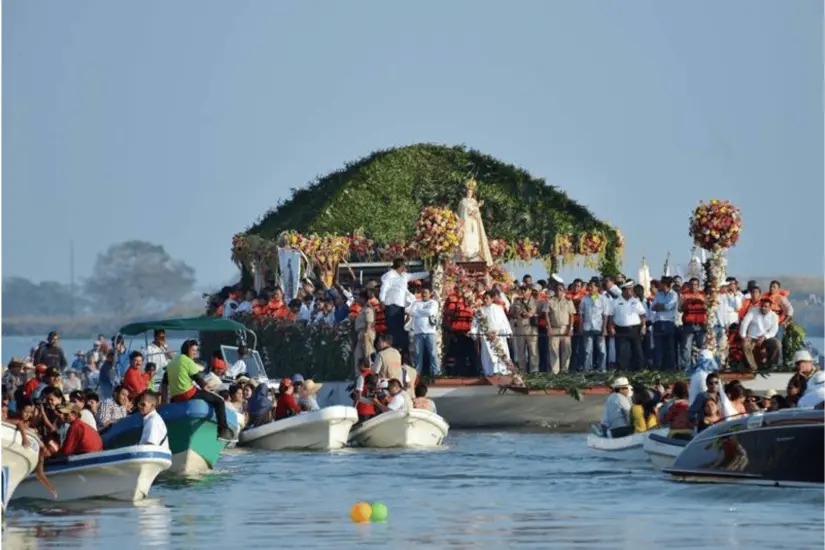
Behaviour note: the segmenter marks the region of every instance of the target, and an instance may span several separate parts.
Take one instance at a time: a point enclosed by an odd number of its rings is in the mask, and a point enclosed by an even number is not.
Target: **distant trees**
[[[67,317],[71,315],[84,316],[88,315],[126,318],[170,308],[192,291],[195,283],[195,270],[182,261],[173,259],[162,246],[142,241],[128,241],[112,245],[97,256],[91,276],[74,290],[68,285],[52,281],[37,283],[21,277],[5,277],[2,282],[3,304],[3,317]]]

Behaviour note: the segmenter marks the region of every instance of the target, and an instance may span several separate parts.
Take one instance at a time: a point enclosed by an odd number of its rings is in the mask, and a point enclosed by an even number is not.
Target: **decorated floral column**
[[[709,255],[704,265],[705,273],[706,305],[707,316],[706,325],[706,348],[714,352],[719,352],[723,363],[726,363],[727,339],[717,344],[713,328],[715,311],[719,298],[719,287],[725,279],[725,252],[737,242],[741,232],[742,220],[740,210],[728,201],[714,199],[707,203],[700,203],[696,208],[690,222],[690,234],[696,245],[708,251]]]

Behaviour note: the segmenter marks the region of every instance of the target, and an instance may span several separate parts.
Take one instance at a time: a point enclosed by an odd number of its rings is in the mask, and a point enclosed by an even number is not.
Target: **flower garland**
[[[529,263],[539,256],[539,249],[537,243],[530,239],[525,237],[512,244],[511,247],[512,254],[515,260],[521,263]]]
[[[507,241],[503,239],[491,239],[489,242],[489,247],[492,258],[495,261],[505,262],[509,260],[508,255],[509,247]]]
[[[402,242],[392,242],[378,248],[378,253],[380,260],[387,262],[400,257],[405,257],[409,248],[407,244]]]
[[[358,259],[361,260],[368,260],[372,253],[374,248],[374,242],[370,239],[364,236],[361,232],[361,230],[357,230],[353,234],[350,241],[350,253]]]
[[[478,308],[475,313],[478,323],[478,329],[488,343],[493,354],[496,358],[506,366],[511,374],[515,372],[515,367],[500,339],[498,334],[490,332],[489,323],[486,316],[482,313],[482,309]]]
[[[412,243],[424,262],[430,264],[440,263],[453,255],[460,245],[463,231],[459,218],[453,211],[445,208],[431,206],[424,208],[414,230]]]
[[[735,245],[739,238],[742,228],[742,218],[740,210],[729,201],[713,199],[708,203],[701,202],[696,208],[690,220],[689,234],[693,239],[696,245],[708,251],[716,251],[725,250]]]
[[[245,233],[237,233],[232,238],[232,243],[231,256],[232,260],[240,269],[248,260],[249,245]]]
[[[558,234],[555,237],[552,249],[552,256],[561,259],[561,265],[571,265],[575,258],[575,254],[574,237],[569,234]]]
[[[582,233],[579,237],[578,242],[578,248],[579,254],[585,257],[585,266],[594,269],[598,267],[598,258],[605,252],[607,245],[607,238],[603,233],[594,231]]]

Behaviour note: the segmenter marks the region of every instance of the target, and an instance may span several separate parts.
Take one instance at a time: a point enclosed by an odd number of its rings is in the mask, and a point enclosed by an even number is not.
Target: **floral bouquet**
[[[575,249],[573,236],[569,234],[557,234],[553,244],[552,255],[562,259],[562,265],[568,265],[572,263],[575,257]]]
[[[508,251],[509,247],[507,241],[503,239],[490,239],[489,242],[489,247],[491,255],[494,261],[507,261]]]
[[[579,254],[585,257],[585,267],[594,268],[598,267],[598,260],[595,258],[604,253],[607,245],[607,239],[605,235],[599,232],[586,232],[579,236],[578,244]]]
[[[233,262],[240,268],[248,259],[249,244],[245,234],[243,233],[238,233],[233,236],[232,241],[231,257]]]
[[[390,261],[400,257],[405,257],[409,248],[407,244],[402,242],[392,242],[379,248],[378,251],[379,258],[383,261]]]
[[[372,253],[374,244],[372,240],[361,234],[360,230],[356,230],[353,234],[350,241],[350,253],[359,259],[364,260],[369,258]]]
[[[525,237],[516,242],[512,246],[513,255],[519,262],[530,262],[539,256],[539,249],[537,243],[528,238]]]
[[[689,235],[693,238],[696,245],[708,251],[719,251],[727,249],[735,245],[739,238],[742,227],[742,219],[740,210],[729,201],[716,199],[712,199],[708,204],[702,202],[696,208],[690,220],[690,226]]]
[[[348,256],[350,249],[350,238],[345,236],[340,236],[327,233],[320,237],[313,235],[312,237],[318,240],[318,245],[314,253],[314,260],[320,265],[327,268],[335,269],[340,262]]]
[[[502,266],[494,264],[487,269],[487,274],[490,281],[495,284],[509,283],[513,281],[512,275]]]
[[[430,206],[423,209],[414,231],[412,243],[423,261],[430,264],[442,262],[452,256],[460,245],[463,230],[459,219],[453,211],[445,208]]]

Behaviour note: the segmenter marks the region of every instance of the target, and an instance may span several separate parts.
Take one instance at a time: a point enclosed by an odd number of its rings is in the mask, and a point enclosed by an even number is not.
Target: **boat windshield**
[[[253,379],[268,379],[260,354],[257,350],[254,350],[244,359],[247,367],[247,376]],[[237,347],[233,346],[222,345],[221,350],[224,360],[228,366],[234,365],[239,359]]]

